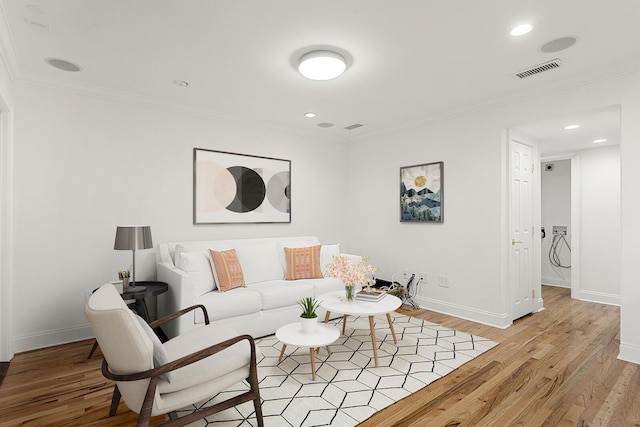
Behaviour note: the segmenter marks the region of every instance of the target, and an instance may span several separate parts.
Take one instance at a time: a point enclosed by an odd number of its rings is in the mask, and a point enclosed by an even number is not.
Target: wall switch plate
[[[449,286],[448,277],[446,276],[438,276],[438,283],[440,287],[444,287],[448,288]]]

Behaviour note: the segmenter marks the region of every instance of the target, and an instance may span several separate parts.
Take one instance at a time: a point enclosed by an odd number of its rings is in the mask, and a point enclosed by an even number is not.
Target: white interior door
[[[534,166],[533,147],[516,140],[512,137],[509,142],[510,162],[510,237],[511,241],[510,268],[510,288],[512,320],[516,319],[533,312],[534,290],[533,277],[534,258],[533,247],[534,219],[533,201],[534,195]]]

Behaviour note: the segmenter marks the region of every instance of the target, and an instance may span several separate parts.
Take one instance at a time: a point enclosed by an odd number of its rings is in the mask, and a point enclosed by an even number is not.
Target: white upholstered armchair
[[[184,425],[206,416],[245,402],[253,401],[258,426],[263,426],[262,414],[256,368],[256,349],[253,339],[247,335],[240,336],[231,329],[208,325],[208,315],[202,306],[191,307],[148,324],[128,308],[112,284],[106,284],[93,293],[85,307],[85,313],[105,358],[102,369],[104,376],[117,382],[109,415],[114,416],[121,396],[129,408],[139,414],[138,426],[148,426],[150,417],[160,414],[169,414],[170,421],[163,425]],[[153,331],[157,326],[195,309],[205,311],[206,325],[162,343]],[[178,419],[174,411],[209,398],[244,379],[249,385],[249,390],[237,396]]]

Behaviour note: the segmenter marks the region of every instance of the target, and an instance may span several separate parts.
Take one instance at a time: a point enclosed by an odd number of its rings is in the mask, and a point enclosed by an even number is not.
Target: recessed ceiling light
[[[173,84],[180,87],[185,87],[189,86],[189,83],[187,81],[181,80],[173,80],[172,83]]]
[[[318,115],[316,113],[312,112],[308,112],[304,114],[305,117],[310,118],[314,118]]]
[[[327,50],[316,50],[305,54],[300,58],[298,66],[298,71],[305,77],[312,80],[329,80],[340,76],[346,69],[346,62],[343,56],[335,52]]]
[[[607,141],[607,139],[606,139],[602,138],[604,139],[599,139],[593,140],[593,143],[602,143]]]
[[[78,72],[83,69],[78,65],[66,60],[55,58],[45,58],[45,62],[51,66],[60,70],[71,72]]]
[[[580,125],[578,124],[571,124],[564,126],[564,129],[567,130],[572,130],[580,128]]]
[[[513,28],[510,33],[513,36],[520,36],[524,35],[528,33],[532,30],[533,26],[529,24],[522,24]]]

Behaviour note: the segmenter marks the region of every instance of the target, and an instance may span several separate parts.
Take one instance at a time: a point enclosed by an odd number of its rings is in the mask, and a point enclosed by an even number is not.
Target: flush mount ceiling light
[[[607,141],[607,139],[606,139],[602,138],[604,139],[599,139],[593,140],[593,143],[603,143]]]
[[[580,128],[580,125],[578,124],[569,124],[563,127],[565,128],[563,129],[568,130],[574,130]]]
[[[522,24],[515,27],[511,30],[510,34],[515,37],[524,35],[528,33],[532,30],[533,26],[529,24]]]
[[[308,112],[304,114],[305,117],[310,118],[314,118],[318,115],[316,113],[312,112]]]
[[[298,71],[305,77],[312,80],[328,80],[336,78],[343,74],[347,67],[346,59],[341,54],[328,50],[315,50],[302,55],[299,60],[298,67]]]

